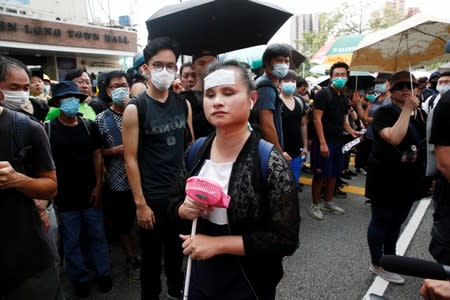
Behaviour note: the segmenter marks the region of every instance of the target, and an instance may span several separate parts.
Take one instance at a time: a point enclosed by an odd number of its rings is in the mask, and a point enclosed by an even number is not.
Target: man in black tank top
[[[181,242],[177,232],[170,225],[166,216],[168,197],[174,177],[184,170],[183,159],[187,124],[192,129],[190,105],[175,94],[169,91],[177,70],[176,62],[179,56],[179,52],[174,42],[168,38],[155,38],[144,48],[144,57],[145,61],[143,68],[150,78],[147,90],[129,103],[124,113],[122,134],[127,177],[132,191],[136,206],[137,219],[140,231],[142,254],[141,277],[141,299],[158,299],[161,291],[161,283],[160,278],[162,259],[164,254],[164,270],[167,278],[169,299],[180,299],[183,282],[183,274],[181,270],[183,257]]]

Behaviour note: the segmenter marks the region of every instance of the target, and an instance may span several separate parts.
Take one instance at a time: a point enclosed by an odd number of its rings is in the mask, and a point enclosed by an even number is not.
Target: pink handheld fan
[[[212,207],[216,207],[227,208],[229,204],[230,200],[230,196],[226,195],[223,191],[221,186],[212,180],[195,176],[188,178],[186,185],[186,195],[198,202],[206,204]]]

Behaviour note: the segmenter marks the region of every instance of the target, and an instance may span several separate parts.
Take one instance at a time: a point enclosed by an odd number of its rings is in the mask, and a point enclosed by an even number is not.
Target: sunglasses
[[[411,83],[409,82],[401,82],[396,84],[394,84],[396,85],[391,88],[394,90],[400,90],[407,89],[411,89]],[[413,83],[413,88],[417,87],[417,84]]]

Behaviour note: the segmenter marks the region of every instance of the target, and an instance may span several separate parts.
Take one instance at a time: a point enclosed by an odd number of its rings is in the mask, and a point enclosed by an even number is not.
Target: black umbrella
[[[157,37],[168,36],[177,41],[180,45],[182,54],[191,55],[207,50],[218,54],[234,50],[257,45],[266,44],[276,32],[293,14],[274,5],[255,0],[192,0],[190,1],[164,7],[151,16],[146,22],[150,40]]]
[[[291,69],[298,69],[302,62],[303,63],[305,61],[306,57],[294,48],[293,47],[289,45],[289,46],[291,49],[290,70]]]
[[[372,74],[368,72],[352,71],[350,71],[350,76],[346,85],[347,87],[351,89],[366,90],[371,87],[373,87],[373,82],[375,78],[376,77]],[[327,75],[325,76],[321,76],[316,83],[320,86],[325,86],[329,85],[330,81],[330,77],[331,76]]]

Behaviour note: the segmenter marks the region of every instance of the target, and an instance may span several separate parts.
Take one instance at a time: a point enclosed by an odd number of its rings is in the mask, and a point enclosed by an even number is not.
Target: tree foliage
[[[405,16],[400,14],[399,12],[394,9],[390,7],[386,7],[381,11],[373,12],[372,17],[369,21],[369,25],[370,29],[371,32],[387,28],[396,24],[400,22],[405,19]]]

